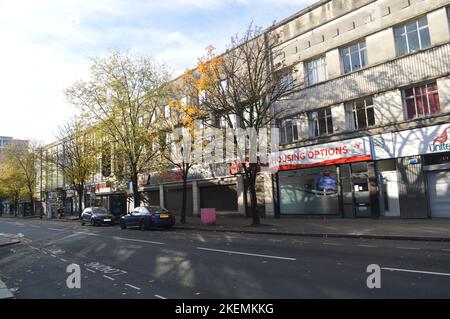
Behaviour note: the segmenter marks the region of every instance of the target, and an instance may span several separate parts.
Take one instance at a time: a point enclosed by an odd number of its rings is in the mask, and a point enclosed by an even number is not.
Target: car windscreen
[[[92,208],[92,212],[95,214],[108,214],[108,211],[104,208]]]

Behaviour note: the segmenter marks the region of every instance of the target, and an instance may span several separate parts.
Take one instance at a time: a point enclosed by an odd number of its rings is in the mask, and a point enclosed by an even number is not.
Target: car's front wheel
[[[84,226],[85,226],[85,222],[83,221],[81,221],[81,225]]]
[[[126,229],[127,228],[125,222],[120,222],[120,228],[122,229]]]
[[[97,224],[95,220],[96,219],[91,219],[90,223],[92,227],[93,225],[94,227],[98,225]]]

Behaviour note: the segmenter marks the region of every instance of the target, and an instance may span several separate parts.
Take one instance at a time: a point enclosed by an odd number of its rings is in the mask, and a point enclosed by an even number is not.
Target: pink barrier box
[[[214,208],[204,208],[202,209],[201,210],[201,221],[203,225],[216,225],[216,209]]]

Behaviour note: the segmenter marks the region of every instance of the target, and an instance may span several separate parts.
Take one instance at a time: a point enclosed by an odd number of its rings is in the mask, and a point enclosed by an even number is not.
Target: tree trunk
[[[140,206],[141,204],[141,199],[140,194],[138,190],[138,174],[134,172],[131,178],[132,179],[133,193],[133,198],[134,206],[135,208]]]
[[[251,207],[252,225],[261,225],[259,213],[257,207],[256,181],[257,171],[258,164],[254,163],[251,163],[249,168],[248,179],[249,182],[248,185],[250,191],[251,203]]]
[[[35,212],[34,197],[32,193],[29,196],[31,208],[31,216],[34,216]]]
[[[82,206],[83,200],[84,191],[84,187],[79,187],[81,188],[77,189],[78,197],[78,212],[80,219],[83,210]]]
[[[184,174],[183,172],[183,181],[182,200],[181,218],[180,222],[183,224],[186,224],[186,216],[187,190],[187,174]]]

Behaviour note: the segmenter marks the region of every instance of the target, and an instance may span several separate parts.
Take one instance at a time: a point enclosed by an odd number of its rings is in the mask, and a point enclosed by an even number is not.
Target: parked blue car
[[[121,217],[120,221],[120,225],[121,229],[125,229],[130,227],[137,227],[142,230],[146,230],[155,227],[168,229],[172,228],[175,224],[176,220],[175,215],[171,213],[165,209],[157,206],[142,206],[136,208],[130,213]]]

